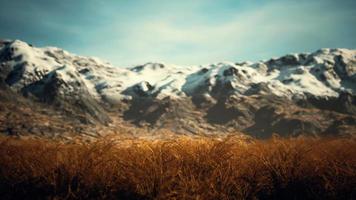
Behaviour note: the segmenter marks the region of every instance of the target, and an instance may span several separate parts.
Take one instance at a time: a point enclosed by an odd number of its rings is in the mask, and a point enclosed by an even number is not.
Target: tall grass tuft
[[[0,139],[0,199],[205,199],[356,199],[356,141],[352,139],[326,139],[304,138],[287,139],[275,138],[267,140],[243,140],[237,137],[217,138],[196,138],[182,137],[166,140],[130,139],[113,139],[107,138],[88,143],[83,142],[69,143],[41,139],[23,140],[4,137]]]

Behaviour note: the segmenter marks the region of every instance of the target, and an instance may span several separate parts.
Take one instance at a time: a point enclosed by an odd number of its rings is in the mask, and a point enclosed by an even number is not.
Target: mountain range
[[[225,62],[196,66],[180,66],[162,63],[149,63],[127,68],[114,66],[97,58],[78,56],[56,47],[38,48],[19,40],[0,40],[0,132],[9,135],[43,135],[47,136],[82,135],[96,136],[125,131],[135,134],[141,131],[154,134],[161,130],[167,130],[175,134],[219,134],[238,133],[266,139],[274,134],[285,136],[311,135],[316,136],[353,136],[356,132],[356,50],[344,49],[321,49],[311,53],[299,53],[257,62]]]

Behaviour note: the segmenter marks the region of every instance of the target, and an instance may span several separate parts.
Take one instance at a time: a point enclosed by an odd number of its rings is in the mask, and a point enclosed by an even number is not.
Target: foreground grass
[[[232,137],[223,139],[203,138],[193,139],[184,137],[175,139],[154,141],[146,140],[123,140],[105,139],[90,143],[65,144],[61,142],[42,140],[20,140],[8,138],[0,138],[0,199],[356,199],[356,141],[352,139],[313,139],[309,138],[289,139],[273,139],[265,141],[250,140],[246,141]]]

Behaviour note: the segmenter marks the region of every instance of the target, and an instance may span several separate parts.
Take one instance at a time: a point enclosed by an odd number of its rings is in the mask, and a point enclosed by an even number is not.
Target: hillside
[[[186,134],[243,132],[250,135],[262,138],[270,137],[274,133],[286,136],[296,136],[301,134],[316,135],[353,135],[356,131],[356,50],[342,49],[321,49],[312,53],[291,54],[281,57],[255,63],[249,62],[224,62],[199,66],[178,66],[160,63],[148,63],[130,68],[116,67],[97,58],[93,58],[78,56],[56,47],[37,48],[20,40],[10,41],[2,40],[0,46],[0,81],[3,96],[10,98],[5,102],[4,98],[0,98],[2,105],[12,104],[14,110],[5,105],[7,112],[2,114],[10,113],[14,115],[26,112],[17,110],[19,106],[29,107],[29,112],[38,115],[39,110],[44,109],[43,115],[54,117],[51,113],[55,113],[62,123],[68,124],[74,130],[79,127],[90,130],[90,135],[99,135],[110,127],[134,127],[151,131],[167,129],[173,132]],[[11,119],[1,121],[2,133],[9,134],[7,124]],[[23,99],[21,105],[10,99]],[[29,131],[20,130],[16,134],[28,134]],[[31,124],[32,126],[41,125],[40,121]],[[31,134],[41,134],[33,130]],[[96,129],[86,127],[101,127]]]

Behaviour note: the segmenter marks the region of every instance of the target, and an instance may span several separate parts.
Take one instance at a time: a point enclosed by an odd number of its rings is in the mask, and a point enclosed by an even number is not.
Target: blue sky
[[[63,0],[59,1],[51,0],[0,0],[0,38],[20,39],[38,46],[57,46],[79,55],[95,56],[111,62],[118,66],[128,66],[141,64],[152,61],[159,61],[183,65],[212,63],[222,61],[239,61],[250,60],[255,61],[294,52],[309,52],[320,48],[329,47],[356,48],[356,0],[265,0],[247,0],[243,1],[231,0],[186,0],[174,1],[165,0]]]

